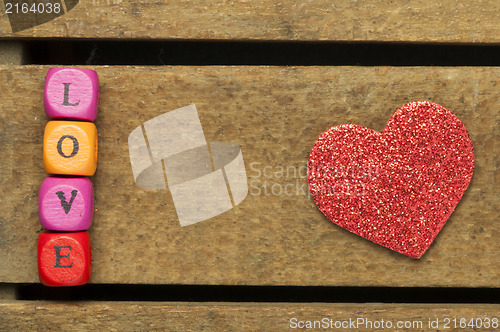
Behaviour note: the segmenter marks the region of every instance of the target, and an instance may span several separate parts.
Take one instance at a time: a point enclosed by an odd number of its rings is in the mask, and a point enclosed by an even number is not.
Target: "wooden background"
[[[95,220],[91,230],[94,258],[92,283],[145,284],[268,285],[436,287],[500,287],[499,236],[498,162],[500,69],[496,67],[396,67],[162,66],[158,67],[94,66],[100,77],[101,95],[98,117],[99,147],[98,171],[92,179],[96,190]],[[419,0],[410,2],[369,1],[251,2],[170,2],[94,1],[83,1],[66,14],[50,22],[13,34],[3,9],[0,14],[0,80],[2,95],[0,119],[0,196],[0,330],[100,328],[137,330],[169,328],[180,330],[287,330],[289,318],[318,319],[323,317],[422,320],[435,317],[492,317],[500,312],[500,305],[470,304],[324,304],[236,303],[232,304],[92,302],[66,305],[16,300],[15,283],[38,283],[36,264],[36,240],[41,228],[38,221],[37,194],[44,176],[41,145],[46,119],[43,110],[43,84],[47,66],[23,65],[23,43],[30,38],[192,39],[404,42],[498,45],[500,33],[499,1],[464,2]],[[299,189],[307,183],[301,174],[314,141],[326,128],[343,123],[355,123],[380,131],[396,109],[412,100],[432,100],[453,111],[468,128],[476,153],[475,171],[471,185],[433,245],[420,260],[411,259],[374,244],[331,224]],[[207,140],[232,142],[241,145],[250,187],[249,196],[237,207],[221,215],[192,226],[180,228],[169,191],[145,190],[135,186],[128,157],[127,137],[131,130],[154,116],[192,103],[196,104]],[[292,184],[299,188],[297,195],[264,195],[264,181],[268,186]],[[266,166],[287,168],[298,171],[285,177],[256,175]]]
[[[43,330],[94,330],[99,329],[115,331],[131,330],[140,331],[158,331],[162,330],[175,331],[277,331],[290,330],[291,319],[295,318],[301,321],[319,320],[324,318],[342,322],[357,317],[372,321],[394,320],[394,327],[398,322],[414,324],[422,323],[422,328],[415,324],[413,328],[399,330],[419,331],[428,330],[429,318],[434,322],[437,318],[442,329],[446,322],[445,317],[492,317],[498,314],[498,305],[449,305],[445,306],[433,304],[366,304],[270,304],[248,303],[244,304],[212,303],[126,303],[122,302],[56,303],[36,303],[19,301],[15,303],[0,303],[0,322],[5,329],[16,330],[38,329]],[[25,314],[23,319],[11,319],[21,313]],[[360,328],[350,330],[375,330],[363,328],[365,324],[360,324]],[[390,331],[395,329],[377,329]],[[307,329],[311,330],[327,330],[325,329]]]
[[[94,251],[93,283],[162,283],[267,285],[445,286],[449,287],[476,286],[494,287],[499,285],[498,265],[493,264],[499,251],[500,225],[494,212],[498,199],[493,178],[498,177],[496,153],[499,96],[497,92],[500,70],[495,68],[265,67],[92,67],[99,72],[101,89],[99,114],[96,123],[99,134],[98,170],[94,178],[96,212],[91,232]],[[351,122],[381,131],[394,111],[408,101],[425,99],[437,102],[454,111],[468,129],[474,144],[476,159],[475,174],[468,190],[447,224],[423,258],[416,260],[396,253],[358,237],[329,222],[308,197],[305,170],[310,149],[320,134],[333,125]],[[196,104],[207,141],[229,141],[241,146],[250,188],[249,196],[237,207],[216,217],[192,226],[181,228],[169,192],[165,190],[144,190],[135,185],[128,154],[128,134],[150,118],[192,103]],[[47,120],[43,111],[43,83],[48,67],[21,66],[0,68],[0,81],[11,83],[3,88],[6,108],[23,112],[2,112],[1,138],[3,145],[0,156],[4,163],[0,186],[2,219],[0,226],[0,248],[10,258],[0,265],[0,280],[7,282],[37,282],[36,240],[41,227],[38,220],[37,197],[40,184],[45,176],[41,154],[43,130]],[[293,187],[287,192],[280,192],[287,184]],[[280,167],[288,172],[281,178]]]
[[[200,39],[253,40],[367,41],[496,43],[500,42],[500,26],[498,22],[500,3],[495,0],[469,1],[449,0],[434,1],[426,0],[398,1],[363,0],[345,1],[320,0],[304,1],[279,1],[269,0],[247,1],[208,0],[170,1],[164,0],[154,1],[98,0],[82,0],[79,4],[63,16],[45,24],[13,34],[3,11],[0,17],[0,37],[54,37],[87,38]]]

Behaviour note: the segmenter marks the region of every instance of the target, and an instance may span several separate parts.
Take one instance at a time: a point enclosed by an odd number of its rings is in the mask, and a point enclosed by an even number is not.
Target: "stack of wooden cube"
[[[45,127],[43,146],[43,157],[45,170],[49,175],[42,183],[39,196],[39,212],[40,222],[45,229],[38,237],[38,266],[40,281],[47,286],[73,286],[85,284],[89,281],[91,275],[92,255],[90,237],[88,231],[92,223],[94,207],[94,193],[92,183],[88,177],[96,172],[98,143],[96,127],[93,122],[96,118],[99,99],[99,86],[97,74],[94,70],[70,68],[51,68],[46,75],[44,101],[45,112],[50,120]]]

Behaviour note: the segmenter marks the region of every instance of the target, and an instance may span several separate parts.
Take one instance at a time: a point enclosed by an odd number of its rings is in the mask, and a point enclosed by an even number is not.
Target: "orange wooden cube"
[[[96,172],[97,160],[98,143],[96,126],[90,122],[66,121],[49,121],[45,128],[43,148],[43,152],[44,166],[47,173],[52,174],[70,175],[91,176]]]

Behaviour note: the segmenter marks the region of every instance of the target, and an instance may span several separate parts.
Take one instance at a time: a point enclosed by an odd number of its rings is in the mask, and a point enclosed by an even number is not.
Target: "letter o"
[[[71,158],[75,156],[78,153],[79,149],[79,144],[78,140],[74,137],[70,135],[63,135],[59,140],[57,146],[57,150],[60,155],[65,158]],[[71,154],[69,156],[65,154],[64,153],[62,150],[62,144],[63,142],[67,137],[73,141],[73,150]]]

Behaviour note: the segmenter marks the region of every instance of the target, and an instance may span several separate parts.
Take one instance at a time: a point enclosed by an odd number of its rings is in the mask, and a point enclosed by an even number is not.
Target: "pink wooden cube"
[[[47,177],[42,183],[39,195],[39,212],[40,222],[45,229],[56,231],[81,231],[86,230],[90,227],[93,218],[94,196],[92,182],[86,177],[78,178]]]
[[[46,115],[52,119],[72,119],[89,121],[93,121],[96,119],[99,97],[99,87],[98,76],[95,71],[86,69],[68,68],[50,68],[46,76],[44,98],[44,103]]]

